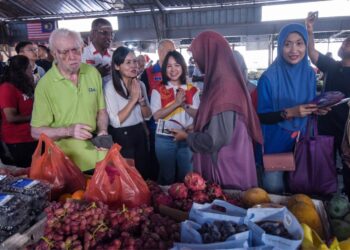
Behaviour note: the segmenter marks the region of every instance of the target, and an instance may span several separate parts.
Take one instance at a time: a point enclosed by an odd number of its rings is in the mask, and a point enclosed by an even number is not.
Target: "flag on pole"
[[[27,23],[27,26],[28,40],[34,41],[43,40],[48,40],[52,31],[55,29],[55,22],[53,21],[36,21],[38,22],[33,22]]]

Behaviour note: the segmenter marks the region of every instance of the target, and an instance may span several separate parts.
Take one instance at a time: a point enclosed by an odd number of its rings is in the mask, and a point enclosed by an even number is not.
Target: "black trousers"
[[[145,129],[141,122],[139,124],[127,127],[115,128],[111,126],[108,127],[108,132],[112,137],[114,142],[119,144],[122,147],[120,152],[123,157],[126,158],[134,159],[135,163],[135,166],[145,180],[149,178],[150,176],[149,152],[147,142],[147,137]]]
[[[32,160],[32,156],[37,146],[38,141],[33,141],[35,142],[18,143],[14,144],[6,144],[13,158],[15,166],[24,168],[26,167],[30,167]]]

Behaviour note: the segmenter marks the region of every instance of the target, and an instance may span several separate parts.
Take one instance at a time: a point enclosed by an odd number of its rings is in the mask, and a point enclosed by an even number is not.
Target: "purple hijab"
[[[262,143],[262,135],[258,118],[252,104],[251,99],[242,76],[239,68],[234,58],[227,40],[219,34],[213,31],[205,31],[198,35],[192,42],[190,47],[193,57],[202,73],[205,75],[204,80],[204,87],[200,105],[194,123],[194,131],[203,131],[204,126],[208,124],[212,117],[225,111],[233,111],[242,115],[249,134],[255,141]]]

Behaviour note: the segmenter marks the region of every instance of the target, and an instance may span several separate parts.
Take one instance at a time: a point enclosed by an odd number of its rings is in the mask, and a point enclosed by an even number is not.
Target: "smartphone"
[[[318,11],[314,11],[316,12],[311,12],[309,15],[309,16],[312,20],[316,20],[318,17]]]

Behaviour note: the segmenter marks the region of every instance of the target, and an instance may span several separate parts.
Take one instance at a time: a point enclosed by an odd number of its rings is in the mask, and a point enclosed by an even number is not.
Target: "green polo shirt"
[[[102,80],[98,71],[92,66],[82,63],[79,72],[79,82],[77,88],[73,83],[62,76],[55,64],[52,67],[40,80],[35,90],[34,106],[33,108],[31,124],[32,127],[40,127],[44,126],[54,128],[67,127],[73,124],[80,123],[88,125],[94,130],[96,130],[97,116],[98,111],[105,108],[105,104],[102,87]],[[63,139],[57,140],[56,143],[70,159],[74,161],[79,168],[83,171],[89,170],[94,168],[97,161],[102,160],[107,152],[103,151],[97,151],[93,145],[89,140],[80,140],[72,138]]]

